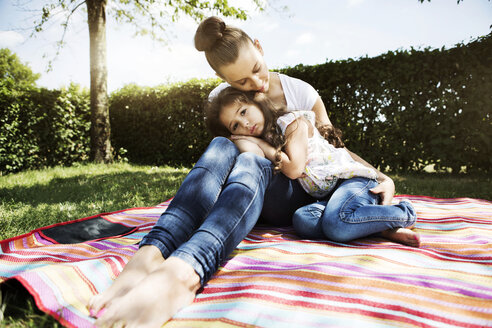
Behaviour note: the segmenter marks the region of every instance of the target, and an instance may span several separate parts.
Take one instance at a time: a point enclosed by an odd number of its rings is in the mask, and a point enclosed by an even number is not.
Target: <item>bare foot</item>
[[[395,242],[399,243],[413,247],[420,247],[420,237],[417,233],[413,231],[408,228],[397,228],[395,229],[389,229],[381,232],[380,235],[385,238]]]
[[[171,257],[165,261],[155,270],[138,283],[127,294],[112,301],[106,308],[105,312],[96,320],[95,325],[98,327],[108,327],[145,328],[160,327],[172,317],[177,312],[183,307],[192,303],[195,297],[196,292],[200,286],[200,282],[199,277],[191,266],[179,258]]]
[[[124,295],[144,278],[165,261],[162,254],[158,248],[154,246],[144,246],[139,249],[125,266],[123,270],[110,287],[101,293],[91,298],[89,302],[88,307],[91,316],[96,317],[99,312],[111,301],[119,297]]]

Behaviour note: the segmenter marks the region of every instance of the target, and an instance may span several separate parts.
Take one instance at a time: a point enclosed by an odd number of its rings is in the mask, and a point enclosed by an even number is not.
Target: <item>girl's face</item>
[[[234,135],[241,135],[259,137],[262,135],[265,121],[263,113],[257,105],[249,103],[235,102],[222,108],[219,118],[222,124]]]
[[[233,87],[243,91],[255,91],[265,93],[267,93],[269,89],[269,72],[263,57],[263,51],[258,41],[256,39],[254,43],[248,42],[241,47],[238,58],[234,63],[222,66],[218,75]]]

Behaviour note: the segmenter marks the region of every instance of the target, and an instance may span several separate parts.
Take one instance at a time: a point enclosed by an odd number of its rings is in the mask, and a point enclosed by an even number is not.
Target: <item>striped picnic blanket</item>
[[[165,327],[430,327],[492,327],[492,202],[468,198],[442,199],[418,196],[405,196],[413,201],[418,213],[417,231],[421,234],[422,246],[418,248],[408,247],[377,238],[365,238],[348,243],[302,240],[297,237],[291,228],[256,227],[242,242],[209,282],[191,305],[179,311]],[[135,228],[127,234],[74,244],[58,244],[47,238],[41,229],[1,242],[0,265],[0,282],[14,277],[32,294],[38,307],[56,318],[66,327],[91,327],[93,322],[85,306],[90,297],[108,287],[137,248],[137,244],[167,207],[170,201],[151,208],[138,208],[100,215],[106,220]]]

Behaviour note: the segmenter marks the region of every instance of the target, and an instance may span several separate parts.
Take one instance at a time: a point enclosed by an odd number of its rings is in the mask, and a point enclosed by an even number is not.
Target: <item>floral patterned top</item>
[[[349,179],[353,177],[364,177],[372,179],[376,179],[377,173],[372,169],[354,160],[350,155],[345,148],[336,148],[320,135],[318,130],[314,128],[314,132],[312,137],[308,139],[308,154],[307,163],[304,171],[305,175],[297,179],[305,191],[314,197],[318,198],[322,198],[328,195],[336,185],[338,179]],[[315,113],[311,111],[294,111],[277,118],[277,123],[281,129],[284,135],[287,127],[298,118],[303,117],[306,119],[315,127]]]

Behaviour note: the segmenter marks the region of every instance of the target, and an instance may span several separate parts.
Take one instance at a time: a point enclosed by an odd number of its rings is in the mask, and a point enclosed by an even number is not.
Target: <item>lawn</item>
[[[172,197],[190,168],[154,167],[119,163],[111,165],[84,164],[66,168],[60,167],[0,176],[0,239],[4,239],[31,231],[36,228],[56,223],[85,217],[104,212],[109,212],[128,208],[153,206]],[[492,200],[491,176],[485,175],[455,175],[428,173],[414,174],[390,174],[395,182],[397,194],[423,195],[442,198],[468,197]],[[5,319],[0,322],[0,327],[49,327],[58,326],[55,320],[35,312],[33,303],[28,294],[18,294],[4,285],[4,299],[0,306],[0,318],[5,313]]]

